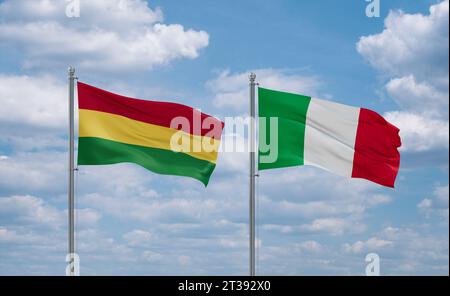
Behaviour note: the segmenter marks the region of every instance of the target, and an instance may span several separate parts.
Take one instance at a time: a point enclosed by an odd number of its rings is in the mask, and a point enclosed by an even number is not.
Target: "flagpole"
[[[68,247],[70,262],[70,275],[73,276],[75,275],[75,266],[74,262],[75,246],[75,223],[74,219],[75,215],[74,202],[74,155],[74,102],[75,74],[75,68],[69,67],[68,71],[69,87],[69,162],[68,203],[68,240],[69,244]]]
[[[255,119],[256,108],[255,89],[256,85],[255,81],[256,77],[256,73],[252,73],[249,75],[250,87],[250,136],[249,134],[250,142],[250,179],[249,212],[249,219],[250,217],[249,225],[249,229],[250,265],[250,276],[255,276],[255,179],[256,175],[255,170],[255,153],[256,147],[255,143],[256,139]]]

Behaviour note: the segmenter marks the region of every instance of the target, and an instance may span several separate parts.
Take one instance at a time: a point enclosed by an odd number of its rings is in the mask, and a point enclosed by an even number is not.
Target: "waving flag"
[[[259,170],[304,165],[313,165],[343,176],[355,178],[363,178],[388,187],[393,187],[400,166],[400,155],[397,149],[401,146],[401,140],[399,136],[399,129],[388,122],[381,116],[368,109],[353,107],[300,95],[259,88],[259,116],[267,120],[260,120],[260,133],[265,130],[268,135],[270,123],[262,126],[262,122],[269,122],[270,117],[278,117],[278,156],[275,162],[262,162],[262,157],[266,154],[260,151],[259,160]],[[265,144],[260,142],[260,147]]]
[[[190,107],[181,104],[134,99],[114,94],[78,81],[79,124],[78,165],[102,165],[129,162],[137,164],[149,170],[160,174],[186,176],[194,178],[200,181],[206,186],[215,167],[223,127],[223,123],[217,119]]]

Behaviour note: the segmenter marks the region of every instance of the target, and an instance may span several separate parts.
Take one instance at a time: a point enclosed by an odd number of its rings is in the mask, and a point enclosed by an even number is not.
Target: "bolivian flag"
[[[78,82],[79,124],[78,165],[104,165],[128,162],[137,164],[153,172],[161,174],[192,177],[200,181],[206,186],[215,167],[222,131],[224,124],[219,120],[190,107],[181,104],[134,99],[111,93],[83,83]]]

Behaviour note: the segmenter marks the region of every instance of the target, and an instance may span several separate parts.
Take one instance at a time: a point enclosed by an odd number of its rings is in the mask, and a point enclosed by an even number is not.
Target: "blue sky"
[[[220,117],[245,115],[248,109],[247,74],[254,70],[262,86],[305,94],[375,110],[399,127],[403,141],[401,166],[396,189],[387,189],[363,180],[348,180],[311,167],[300,167],[264,172],[258,180],[258,273],[270,275],[304,275],[365,274],[365,255],[373,251],[381,256],[381,274],[449,274],[448,157],[449,142],[448,27],[448,1],[381,0],[380,18],[369,18],[365,16],[366,1],[216,1],[194,0],[184,3],[168,0],[146,2],[142,0],[81,1],[80,18],[66,18],[66,1],[49,0],[18,1],[4,0],[0,2],[0,244],[0,274],[41,274],[62,275],[65,271],[66,235],[67,105],[66,68],[74,65],[81,81],[129,96],[185,103]],[[248,274],[247,223],[247,155],[243,153],[222,153],[208,188],[194,180],[153,174],[137,166],[126,164],[101,167],[81,167],[77,175],[77,248],[81,258],[81,273],[86,275],[107,274],[177,275],[182,274]],[[226,138],[242,138],[225,129]]]

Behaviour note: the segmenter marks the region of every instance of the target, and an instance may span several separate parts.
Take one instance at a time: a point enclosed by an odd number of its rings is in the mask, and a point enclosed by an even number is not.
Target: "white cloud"
[[[80,4],[81,19],[87,19],[92,22],[86,23],[80,22],[80,26],[88,27],[92,25],[102,27],[107,26],[111,28],[127,28],[132,27],[138,24],[150,24],[163,21],[163,15],[160,7],[154,10],[150,9],[145,1],[135,0],[81,0]],[[20,1],[4,1],[0,6],[0,13],[5,19],[11,20],[56,19],[60,21],[67,19],[66,13],[67,1],[43,0],[24,0]]]
[[[23,225],[27,225],[31,227],[47,226],[56,229],[60,228],[64,225],[67,214],[67,210],[60,210],[44,199],[38,197],[27,195],[13,195],[15,196],[4,197],[0,197],[0,213],[2,216],[2,223],[6,225],[10,224],[14,226]],[[76,223],[77,227],[85,227],[96,223],[101,219],[101,214],[95,210],[88,208],[78,208],[75,213]]]
[[[405,274],[415,274],[426,269],[435,274],[448,274],[448,262],[449,258],[448,239],[448,234],[443,236],[438,236],[430,234],[433,229],[426,229],[420,232],[410,228],[385,227],[379,234],[380,238],[393,242],[392,249],[384,255],[380,254],[385,266],[389,269],[392,274],[404,273]],[[401,252],[396,252],[396,250],[401,250]],[[437,226],[429,226],[434,228]]]
[[[381,271],[383,275],[389,275],[402,274],[407,275],[428,273],[429,274],[448,274],[448,235],[442,234],[437,235],[433,233],[437,225],[414,225],[413,228],[404,227],[400,228],[390,226],[386,227],[367,240],[360,240],[353,243],[347,243],[343,244],[341,249],[346,256],[344,258],[349,265],[352,260],[356,260],[360,263],[366,253],[375,252],[380,256],[382,262]]]
[[[83,203],[91,205],[117,217],[141,221],[162,221],[170,216],[173,220],[177,217],[182,220],[199,219],[205,216],[209,216],[213,213],[219,211],[219,202],[214,199],[192,199],[188,198],[160,199],[155,200],[136,198],[123,198],[110,196],[106,196],[98,194],[89,194],[82,197]]]
[[[392,245],[392,242],[387,240],[380,239],[376,237],[372,237],[366,241],[358,241],[353,244],[344,244],[343,247],[344,252],[351,253],[360,254],[363,252],[367,252],[365,253],[376,251],[383,249]]]
[[[301,249],[302,249],[307,251],[318,252],[322,251],[324,248],[321,244],[315,241],[311,240],[310,241],[306,241],[300,244]]]
[[[368,181],[362,180],[344,178],[316,168],[306,166],[304,167],[286,169],[282,171],[262,171],[259,178],[261,190],[265,194],[260,198],[261,207],[275,210],[284,214],[282,215],[303,215],[309,218],[336,215],[360,214],[370,208],[389,203],[392,199],[389,195],[381,194],[379,191],[380,187]],[[278,186],[284,187],[284,194],[280,197],[277,193]]]
[[[339,235],[363,233],[367,228],[365,219],[374,207],[381,207],[392,202],[393,198],[381,191],[380,187],[364,180],[348,179],[337,176],[313,167],[306,166],[299,168],[292,168],[279,171],[264,171],[260,172],[258,192],[262,192],[258,195],[258,215],[265,218],[262,228],[268,233],[294,234],[301,233],[308,235],[316,234],[337,236]]]
[[[44,225],[52,227],[57,227],[61,226],[63,219],[62,213],[55,208],[45,203],[42,199],[32,196],[27,195],[25,196],[13,196],[0,198],[0,212],[3,217],[10,216],[9,224],[16,220],[19,223],[40,225]]]
[[[376,206],[388,204],[392,202],[392,198],[390,196],[383,194],[373,194],[365,200],[366,203],[368,207],[374,207]]]
[[[58,152],[35,152],[33,153],[28,153],[13,155],[1,161],[0,170],[0,187],[5,190],[24,193],[31,192],[56,192],[58,193],[65,192],[66,172],[67,154]]]
[[[76,233],[77,248],[81,258],[88,260],[92,257],[92,261],[96,262],[107,261],[113,259],[118,261],[125,262],[135,262],[136,260],[132,249],[116,240],[104,234],[103,232],[93,228],[89,228],[81,230]],[[84,266],[85,266],[90,264],[85,262]]]
[[[39,238],[34,235],[29,233],[18,233],[17,231],[8,229],[8,228],[0,226],[0,243],[17,243],[21,244],[26,243],[36,243],[38,239]]]
[[[349,232],[354,233],[363,232],[366,228],[366,226],[360,223],[338,218],[322,218],[320,219],[314,219],[311,223],[299,226],[301,231],[317,233],[327,233],[333,235],[341,235],[345,232]]]
[[[413,75],[409,75],[401,78],[396,78],[389,81],[386,86],[387,92],[399,105],[402,109],[412,111],[426,115],[429,117],[448,117],[448,105],[449,101],[448,92],[436,89],[433,85],[430,85],[427,81],[417,82]]]
[[[12,151],[17,154],[27,151],[41,151],[45,149],[66,149],[68,145],[66,134],[68,127],[68,102],[67,85],[56,79],[47,75],[34,76],[18,75],[0,75],[0,103],[2,107],[0,110],[0,132],[2,136],[0,140],[0,144],[10,147]],[[11,157],[10,163],[16,162],[17,155]],[[39,162],[39,158],[31,159],[31,163]],[[5,170],[12,170],[15,168],[0,168],[0,171]],[[42,174],[44,180],[49,171]],[[48,167],[48,164],[43,164],[44,167]],[[34,173],[32,167],[30,173]]]
[[[242,249],[246,249],[244,248],[248,247],[248,240],[244,237],[240,236],[240,237],[236,238],[238,237],[223,238],[219,239],[219,242],[220,246],[221,246],[228,249],[235,249],[237,248]],[[256,242],[256,245],[258,245],[258,242]]]
[[[431,207],[433,203],[431,199],[425,198],[427,199],[424,199],[418,204],[417,205],[418,208],[422,210],[423,209],[427,209],[431,208]]]
[[[357,50],[373,67],[379,70],[382,75],[389,79],[385,88],[390,97],[399,105],[402,111],[393,111],[386,114],[387,118],[400,128],[405,151],[422,152],[445,148],[448,149],[448,140],[449,126],[448,122],[449,94],[449,1],[445,0],[430,7],[430,13],[426,15],[420,14],[409,14],[402,11],[391,11],[385,21],[385,28],[382,33],[361,37],[357,45]]]
[[[153,234],[149,232],[144,230],[139,230],[137,229],[130,232],[128,232],[123,235],[123,239],[131,246],[146,246],[150,243],[153,238]]]
[[[262,225],[262,229],[272,231],[277,231],[284,234],[288,234],[293,232],[295,231],[295,227],[290,225],[286,225],[268,224],[264,224],[266,225]]]
[[[448,185],[446,186],[440,186],[436,187],[435,192],[434,190],[434,195],[437,205],[441,207],[448,208],[449,206],[449,187]]]
[[[436,77],[440,75],[446,75],[448,78],[448,55],[449,45],[448,41],[449,5],[449,1],[445,0],[435,5],[430,6],[430,15],[416,14],[409,14],[402,11],[391,11],[385,21],[385,28],[382,33],[368,36],[361,37],[357,45],[358,52],[366,58],[373,67],[394,76],[407,76],[411,73],[420,73],[419,78],[423,78],[429,75]]]
[[[83,196],[93,193],[101,192],[102,194],[111,198],[118,197],[125,197],[132,196],[142,202],[154,200],[155,198],[159,197],[159,194],[153,187],[152,181],[155,176],[153,174],[142,168],[133,164],[118,164],[113,166],[80,166],[77,175],[79,184],[83,184],[79,191],[80,202],[83,202]]]
[[[449,149],[449,122],[444,120],[423,116],[419,114],[408,112],[396,111],[384,113],[387,120],[399,128],[402,141],[402,145],[401,150],[406,151],[425,151],[438,148]]]
[[[422,201],[417,204],[417,208],[418,208],[420,212],[424,213],[427,217],[436,216],[442,218],[448,225],[449,213],[449,186],[448,185],[444,186],[436,186],[431,197],[423,199]]]
[[[101,213],[95,210],[89,208],[86,208],[82,209],[76,209],[75,212],[75,220],[77,224],[77,226],[82,226],[91,225],[96,223],[100,220],[102,216]]]
[[[160,262],[163,258],[164,257],[160,254],[159,253],[148,250],[144,250],[146,251],[143,251],[142,256],[145,260],[145,261],[153,263],[158,262]]]
[[[24,67],[46,67],[70,63],[78,67],[107,71],[140,70],[149,69],[156,65],[162,65],[176,59],[183,58],[196,59],[199,55],[199,51],[207,46],[209,42],[209,36],[205,31],[185,30],[181,24],[167,24],[159,23],[163,20],[161,9],[152,10],[144,0],[105,0],[82,1],[80,18],[72,19],[65,17],[65,2],[53,0],[14,1],[8,0],[0,4],[0,17],[6,20],[0,24],[0,32],[1,44],[7,44],[20,47],[24,52],[26,57]]]
[[[300,233],[327,234],[335,236],[337,235],[341,235],[345,233],[360,233],[366,231],[366,226],[358,221],[352,221],[352,219],[336,218],[318,218],[320,219],[315,219],[309,223],[300,225],[286,225],[268,224],[262,225],[262,229],[270,231],[274,231],[279,232],[283,234]]]
[[[68,124],[67,117],[68,113],[67,92],[67,86],[49,76],[39,76],[35,77],[25,76],[8,76],[0,75],[0,103],[2,107],[0,110],[0,121],[2,124],[9,124],[31,126],[39,128],[60,128]]]
[[[221,108],[225,107],[240,111],[245,111],[245,107],[249,105],[248,96],[248,76],[251,71],[257,74],[257,81],[263,87],[276,89],[282,91],[298,93],[309,95],[316,95],[321,82],[315,77],[302,76],[290,73],[289,71],[278,69],[257,69],[242,73],[232,73],[229,71],[223,71],[214,79],[207,82],[207,86],[215,95],[213,102],[215,106]]]

